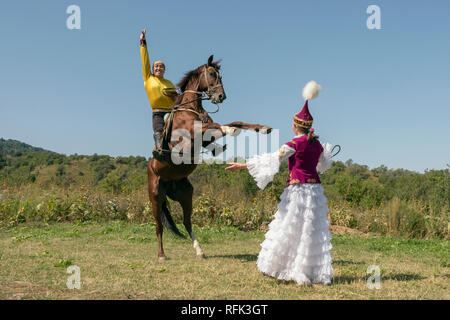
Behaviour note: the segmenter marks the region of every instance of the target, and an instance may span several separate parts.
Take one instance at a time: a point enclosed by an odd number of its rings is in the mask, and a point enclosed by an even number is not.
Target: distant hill
[[[53,152],[41,148],[35,147],[25,143],[15,140],[10,139],[6,140],[2,138],[0,138],[0,154],[3,155],[14,155],[17,153],[26,153],[44,151],[49,152]]]

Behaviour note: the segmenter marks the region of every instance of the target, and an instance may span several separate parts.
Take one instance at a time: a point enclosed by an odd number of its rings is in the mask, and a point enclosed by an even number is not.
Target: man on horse
[[[144,86],[149,99],[152,110],[152,118],[154,134],[155,145],[153,153],[153,157],[159,157],[162,152],[162,144],[161,139],[164,126],[164,117],[166,114],[171,112],[176,96],[178,95],[173,84],[170,80],[164,78],[165,68],[165,64],[161,61],[156,61],[153,65],[153,73],[151,69],[151,65],[147,48],[146,37],[146,29],[141,31],[140,40],[140,50],[143,68]]]
[[[213,62],[213,55],[211,55],[206,63],[186,73],[184,77],[178,84],[181,93],[176,102],[176,109],[172,111],[170,126],[165,127],[169,134],[176,132],[184,132],[183,139],[171,139],[168,148],[172,147],[170,161],[160,161],[157,156],[150,159],[147,168],[149,198],[152,204],[152,210],[156,224],[156,233],[158,240],[158,256],[160,261],[164,261],[166,257],[164,252],[162,239],[163,231],[163,225],[176,234],[183,237],[171,216],[168,204],[168,198],[180,203],[183,213],[183,223],[193,243],[198,258],[204,258],[204,254],[193,232],[191,223],[193,188],[187,177],[198,167],[194,157],[199,156],[200,148],[196,147],[196,136],[201,135],[201,147],[207,148],[217,139],[226,135],[237,135],[241,129],[258,131],[264,133],[269,133],[271,128],[263,125],[234,122],[224,125],[214,122],[202,105],[205,94],[213,104],[222,103],[226,98],[220,73],[219,61]],[[182,153],[188,156],[185,162],[175,163],[173,155],[177,156],[177,147],[183,144]]]

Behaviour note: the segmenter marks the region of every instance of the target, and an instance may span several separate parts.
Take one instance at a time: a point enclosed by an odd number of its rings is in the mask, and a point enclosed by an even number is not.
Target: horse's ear
[[[212,63],[216,66],[217,69],[220,69],[221,65],[220,67],[220,64],[222,60],[223,59],[220,59]]]
[[[211,55],[208,60],[208,61],[207,65],[210,66],[212,65],[213,57],[213,55]]]

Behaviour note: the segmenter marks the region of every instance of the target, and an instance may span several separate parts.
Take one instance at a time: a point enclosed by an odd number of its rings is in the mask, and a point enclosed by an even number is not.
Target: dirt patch
[[[367,237],[370,235],[356,229],[349,228],[347,227],[334,225],[330,225],[329,229],[332,234],[343,234],[358,235]]]

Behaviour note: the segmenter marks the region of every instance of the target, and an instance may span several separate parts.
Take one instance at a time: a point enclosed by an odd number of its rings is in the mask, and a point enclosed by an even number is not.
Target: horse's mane
[[[186,91],[187,86],[190,81],[195,81],[199,79],[202,69],[207,65],[205,64],[193,70],[186,72],[184,76],[177,85],[181,91],[182,92]],[[217,70],[220,70],[220,64],[219,66],[220,59],[219,61],[213,62],[212,62],[210,66],[211,66]],[[179,95],[175,100],[175,104],[177,104],[181,102],[182,96],[183,95]]]
[[[200,74],[200,69],[204,66],[201,66],[196,69],[186,72],[184,76],[177,85],[180,89],[182,93],[183,92],[185,91],[188,84],[191,80],[196,80],[199,78]]]

